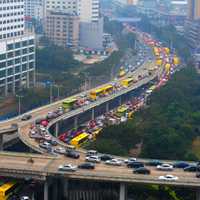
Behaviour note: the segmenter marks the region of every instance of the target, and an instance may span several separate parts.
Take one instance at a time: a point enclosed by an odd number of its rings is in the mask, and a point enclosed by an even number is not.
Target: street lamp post
[[[16,95],[16,96],[18,99],[18,115],[21,115],[21,98],[23,98],[23,96],[21,95]]]
[[[57,89],[57,99],[60,99],[60,91],[61,85],[54,85]]]
[[[50,87],[50,103],[54,102],[53,101],[53,84],[51,82]]]

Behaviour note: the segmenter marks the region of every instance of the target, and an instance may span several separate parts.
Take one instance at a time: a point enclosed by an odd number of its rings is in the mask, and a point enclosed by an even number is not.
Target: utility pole
[[[16,96],[18,99],[18,115],[21,115],[21,98],[23,98],[23,96],[21,95],[16,95]]]
[[[53,101],[53,90],[52,92],[53,88],[53,84],[51,82],[50,87],[50,103],[54,102]]]

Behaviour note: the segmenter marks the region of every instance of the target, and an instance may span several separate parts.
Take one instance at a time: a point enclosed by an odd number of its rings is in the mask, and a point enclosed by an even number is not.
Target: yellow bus
[[[102,128],[98,128],[92,132],[93,138],[95,140],[97,136],[98,134],[99,136],[100,131],[101,133]]]
[[[100,96],[104,94],[104,88],[98,88],[98,89],[91,91],[89,96],[91,100],[95,100]]]
[[[69,98],[65,100],[62,102],[62,105],[63,109],[67,109],[71,110],[76,102],[77,102],[77,99],[75,98]]]
[[[81,134],[71,140],[70,144],[76,147],[80,147],[80,145],[81,145],[88,140],[89,136],[89,134],[85,132]]]
[[[125,69],[124,71],[124,67],[120,67],[120,72],[119,70],[118,78],[121,78],[125,76],[126,74]]]
[[[19,184],[15,181],[10,181],[12,182],[8,182],[0,186],[0,200],[8,200],[11,195],[16,194],[18,187],[19,189]]]
[[[113,85],[108,85],[103,88],[104,90],[103,89],[104,95],[106,95],[112,92],[113,90]]]
[[[124,105],[121,106],[117,108],[117,113],[115,114],[119,117],[125,116],[125,114],[128,110],[128,107]]]
[[[125,79],[121,81],[121,85],[125,87],[129,87],[134,81],[134,78],[129,78]]]
[[[149,90],[153,90],[152,91],[156,89],[156,87],[157,86],[153,85],[149,88]]]

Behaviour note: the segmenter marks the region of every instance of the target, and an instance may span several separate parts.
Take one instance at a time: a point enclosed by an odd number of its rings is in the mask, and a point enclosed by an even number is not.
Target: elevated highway
[[[59,165],[69,164],[79,165],[85,161],[85,150],[79,150],[80,154],[80,159],[76,160],[68,158],[62,155],[50,156],[44,149],[40,148],[38,142],[37,142],[29,137],[30,126],[34,123],[36,119],[45,117],[47,113],[58,108],[62,103],[63,99],[52,104],[33,110],[27,113],[32,115],[32,119],[28,121],[21,121],[21,116],[2,122],[0,122],[0,135],[5,134],[5,130],[9,130],[14,132],[14,128],[12,131],[10,128],[12,124],[17,124],[18,126],[19,137],[28,147],[44,155],[28,154],[12,153],[0,152],[0,176],[28,179],[34,179],[44,181],[44,200],[48,200],[48,178],[61,178],[65,180],[65,182],[70,179],[79,180],[114,182],[120,183],[120,200],[124,200],[125,198],[124,185],[130,183],[134,183],[168,185],[190,187],[200,189],[200,182],[194,173],[183,172],[183,170],[177,169],[169,173],[180,178],[176,181],[172,182],[167,182],[159,180],[158,177],[162,175],[166,175],[167,173],[162,171],[158,171],[155,167],[148,167],[151,171],[151,175],[139,175],[133,174],[132,169],[127,168],[125,165],[119,167],[109,166],[104,163],[97,164],[95,170],[88,171],[79,169],[75,172],[62,172],[58,170]],[[62,120],[64,120],[76,116],[89,110],[91,110],[100,105],[108,102],[148,83],[153,80],[161,74],[162,68],[153,72],[152,75],[147,76],[129,87],[116,92],[111,95],[101,98],[96,101],[75,110],[68,112],[61,116],[53,120],[49,123],[48,128]],[[142,67],[127,76],[137,76],[141,74],[145,74],[149,64],[144,64]],[[58,141],[60,147],[64,147],[66,145],[55,138],[54,139]],[[89,93],[88,91],[78,94],[79,95]],[[148,162],[144,158],[142,162]],[[74,95],[75,98],[78,95]],[[200,195],[198,199],[200,200]]]

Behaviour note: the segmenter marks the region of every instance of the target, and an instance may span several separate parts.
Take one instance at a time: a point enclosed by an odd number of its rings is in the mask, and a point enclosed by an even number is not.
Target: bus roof
[[[112,86],[114,85],[108,85],[104,87],[104,90],[106,90],[114,87]]]
[[[72,139],[72,141],[78,141],[84,138],[89,136],[89,134],[85,132]]]
[[[8,182],[4,184],[1,186],[0,187],[0,191],[4,191],[7,190],[15,185],[17,183],[14,181],[10,182]]]
[[[72,103],[77,101],[77,99],[75,98],[69,98],[65,100],[64,99],[63,103]]]
[[[149,90],[153,90],[157,87],[154,85],[153,85],[149,88]]]
[[[90,92],[92,93],[98,93],[103,92],[104,88],[99,88],[97,89]]]
[[[120,106],[119,108],[118,106],[117,112],[124,112],[128,110],[128,107],[124,106]]]

